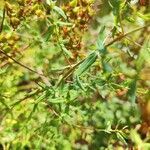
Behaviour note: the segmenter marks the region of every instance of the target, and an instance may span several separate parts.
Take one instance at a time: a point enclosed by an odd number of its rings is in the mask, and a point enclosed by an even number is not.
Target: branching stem
[[[105,46],[104,47],[106,48],[110,46],[116,42],[121,40],[131,34],[138,31],[148,27],[150,26],[150,24],[149,24],[147,25],[146,25],[142,27],[136,29],[128,32],[117,37],[108,43],[103,45]],[[57,87],[61,84],[62,81],[66,79],[70,76],[71,76],[71,75],[76,68],[83,62],[85,62],[83,61],[87,58],[84,58],[84,59],[77,63],[78,64],[72,65],[73,67],[68,70],[66,74],[62,77],[60,81],[58,82]]]
[[[19,62],[15,59],[2,50],[0,48],[0,53],[1,53],[8,58],[12,60],[17,64],[24,68],[25,68],[30,71],[39,75],[40,76],[46,77],[42,74],[41,74],[34,70]]]

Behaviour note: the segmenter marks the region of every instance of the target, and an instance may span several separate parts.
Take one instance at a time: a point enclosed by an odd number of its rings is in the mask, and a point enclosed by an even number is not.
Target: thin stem
[[[0,48],[0,53],[1,53],[6,56],[6,57],[11,59],[12,60],[17,64],[23,67],[24,68],[25,68],[30,71],[39,75],[40,76],[46,77],[42,74],[41,74],[34,70],[30,68],[19,62],[12,57],[10,56],[2,50]]]
[[[145,28],[149,26],[150,26],[150,24],[146,25],[142,27],[136,29],[128,32],[117,37],[108,43],[103,46],[106,47],[106,48],[110,46],[116,42],[124,38],[133,33]],[[83,62],[84,62],[84,61],[86,58],[82,60],[76,64],[71,67],[73,68],[70,68],[67,72],[61,79],[58,83],[56,87],[57,87],[61,84],[63,80],[66,80],[70,75],[71,77],[71,75],[76,68]]]
[[[58,86],[63,82],[61,81],[66,80],[70,75],[71,77],[71,75],[77,66],[78,66],[86,59],[84,59],[82,60],[70,68],[67,72],[66,74],[65,72],[65,74],[60,80],[57,84],[56,87],[60,87]]]
[[[139,47],[142,47],[142,45],[141,45],[135,41],[133,41],[130,37],[126,37],[126,39],[133,43],[135,45]]]
[[[136,29],[128,32],[124,34],[117,37],[111,41],[107,44],[106,43],[105,47],[108,47],[118,41],[133,33],[145,28],[149,27],[150,25],[149,23],[148,25],[146,25],[142,27]]]

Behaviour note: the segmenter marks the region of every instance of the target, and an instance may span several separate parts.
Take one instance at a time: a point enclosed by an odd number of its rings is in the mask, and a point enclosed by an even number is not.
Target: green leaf
[[[148,38],[145,42],[144,46],[143,47],[140,52],[139,56],[136,63],[137,71],[140,72],[143,67],[144,64],[146,63],[150,64],[150,58],[149,60],[150,56],[150,46]]]
[[[112,72],[112,67],[107,63],[109,62],[105,62],[105,59],[104,61],[102,57],[102,61],[103,71],[106,72]]]
[[[137,81],[137,77],[132,81],[131,82],[129,85],[129,89],[127,94],[128,96],[129,101],[133,104],[135,103],[136,97],[136,91]]]
[[[64,12],[60,7],[54,6],[53,9],[66,20],[67,18],[67,17]]]
[[[76,7],[78,2],[78,0],[72,0],[70,3],[71,8],[72,7]]]
[[[146,21],[149,21],[150,19],[150,14],[143,14],[139,12],[137,12],[137,16],[138,16]]]
[[[50,0],[46,0],[46,2],[49,6],[51,3],[51,1]]]
[[[59,21],[56,23],[60,26],[72,26],[74,24],[67,22]]]
[[[83,62],[75,72],[75,75],[78,76],[79,76],[83,73],[88,69],[89,69],[91,65],[95,62],[98,56],[96,52],[94,52],[90,54]]]
[[[150,143],[143,143],[141,147],[145,150],[150,150]]]
[[[60,46],[64,53],[71,58],[73,58],[73,56],[71,52],[67,50],[65,46],[63,45],[65,44],[60,44]]]
[[[48,41],[50,38],[54,30],[54,26],[49,26],[44,38],[45,38],[45,41]]]
[[[121,0],[110,0],[109,3],[112,9],[114,17],[115,25],[116,27],[118,25],[120,16],[121,2]]]
[[[111,127],[112,125],[110,121],[108,121],[106,125],[106,129],[107,131],[111,131]]]
[[[49,102],[54,104],[66,102],[66,99],[62,98],[54,98],[56,99],[49,98],[48,101]]]
[[[35,103],[37,104],[41,102],[42,100],[46,98],[46,91],[44,91],[42,95],[38,97]]]
[[[0,100],[0,103],[4,105],[9,111],[10,109],[10,108],[7,104],[3,98],[3,96]],[[1,95],[0,94],[0,96],[1,96]]]
[[[125,144],[127,145],[127,144],[122,134],[118,132],[116,134],[117,138]]]
[[[134,130],[131,130],[130,133],[131,139],[137,146],[142,145],[142,141],[139,134]]]
[[[38,103],[35,103],[32,110],[29,115],[27,121],[27,122],[32,119],[32,117],[36,110],[38,106]]]
[[[76,76],[76,81],[78,86],[84,91],[85,91],[85,89],[82,83],[79,78],[79,76]]]
[[[103,26],[100,31],[99,34],[96,44],[97,49],[101,52],[103,52],[103,50],[105,50],[104,44],[105,36],[105,31],[104,33],[105,29],[105,26]]]

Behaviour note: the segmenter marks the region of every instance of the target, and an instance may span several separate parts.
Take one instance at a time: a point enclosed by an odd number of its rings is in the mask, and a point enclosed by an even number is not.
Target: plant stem
[[[6,57],[11,59],[12,60],[17,64],[23,67],[24,68],[25,68],[30,71],[39,75],[40,76],[46,77],[42,74],[41,74],[34,70],[19,62],[12,57],[7,54],[7,53],[0,49],[0,53],[1,53],[6,56]]]
[[[105,45],[105,47],[108,47],[118,41],[133,33],[145,28],[149,27],[150,25],[150,24],[143,26],[134,30],[128,32],[117,37]]]
[[[106,48],[110,46],[116,42],[124,38],[133,33],[145,28],[150,26],[150,24],[146,25],[142,27],[136,29],[128,32],[117,37],[108,43],[107,44],[106,43],[104,47]],[[83,61],[87,58],[84,58],[84,59],[78,62],[77,64],[71,66],[74,66],[67,71],[67,72],[61,79],[58,83],[56,87],[58,87],[61,83],[62,81],[66,79],[70,76],[71,76],[71,75],[76,68],[83,62],[85,62]]]

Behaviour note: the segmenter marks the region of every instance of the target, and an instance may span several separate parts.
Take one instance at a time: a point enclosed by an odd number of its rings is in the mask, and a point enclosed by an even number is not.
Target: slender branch
[[[136,29],[128,32],[117,37],[108,43],[103,46],[106,47],[106,48],[110,46],[116,42],[120,40],[121,40],[129,35],[142,29],[146,28],[150,26],[150,24],[146,25],[142,27]],[[85,62],[83,61],[87,58],[84,59],[77,63],[78,64],[73,65],[73,67],[69,69],[65,75],[64,75],[58,83],[56,87],[58,87],[62,82],[62,81],[66,79],[70,76],[71,76],[71,75],[76,68],[77,67],[83,62]]]
[[[150,24],[149,24],[147,25],[146,25],[142,27],[136,29],[128,32],[117,37],[105,45],[105,47],[107,47],[122,39],[129,35],[142,29],[146,28],[150,26]]]
[[[61,84],[63,80],[66,80],[70,75],[71,77],[71,75],[78,65],[79,66],[86,58],[82,60],[70,68],[60,80],[57,84],[56,87],[57,87]]]
[[[17,101],[10,105],[10,106],[12,110],[15,106],[29,98],[40,92],[41,91],[37,90],[35,91],[31,94],[29,94],[22,99]]]
[[[40,76],[46,77],[42,74],[41,74],[34,70],[19,62],[12,57],[10,56],[2,50],[0,48],[0,53],[1,53],[6,56],[6,57],[11,59],[12,60],[17,64],[23,67],[24,68],[25,68],[30,71],[39,75]]]
[[[51,84],[48,79],[49,78],[43,77],[45,76],[40,76],[43,81],[45,84],[46,85],[49,87],[51,86]],[[43,74],[42,70],[39,68],[37,70],[39,74]]]
[[[133,33],[145,28],[149,26],[150,24],[144,26],[131,31],[119,36],[111,41],[107,44],[105,44],[105,47],[108,47],[118,41]],[[77,67],[83,62],[84,62],[84,61],[86,58],[82,60],[73,66],[71,66],[73,67],[69,69],[66,74],[62,77],[60,81],[58,82],[57,87],[60,85],[63,80],[68,78],[76,68]],[[30,71],[35,73],[41,76],[46,77],[42,74],[41,74],[34,70],[30,68],[19,62],[10,56],[2,50],[0,50],[0,54],[1,53],[6,56],[6,57],[11,59],[12,60],[17,64],[29,70]]]
[[[3,10],[3,14],[2,21],[0,27],[0,34],[2,32],[3,28],[3,26],[5,18],[5,11],[6,13],[5,6]]]
[[[126,37],[126,39],[133,43],[135,45],[139,47],[142,47],[142,45],[141,45],[135,41],[133,41],[130,37]]]

